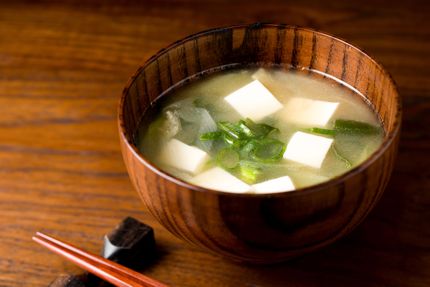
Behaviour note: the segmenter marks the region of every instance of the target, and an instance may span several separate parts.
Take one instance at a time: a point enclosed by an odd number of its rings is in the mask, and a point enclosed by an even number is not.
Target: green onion
[[[247,142],[242,140],[233,138],[228,134],[224,134],[223,133],[222,138],[227,145],[231,147],[237,149],[239,149]]]
[[[272,126],[265,124],[257,124],[250,119],[248,118],[244,121],[242,120],[241,122],[249,128],[252,132],[255,138],[262,138],[267,136],[273,132],[279,131],[280,130]]]
[[[245,121],[241,120],[240,120],[238,124],[238,126],[241,130],[243,134],[244,134],[248,137],[255,137],[255,135],[252,130],[248,127]]]
[[[239,161],[239,155],[237,152],[230,148],[224,148],[218,152],[216,159],[218,164],[223,167],[227,169],[231,169],[236,167],[238,165]]]
[[[357,134],[368,135],[377,134],[381,132],[381,130],[379,127],[371,125],[367,123],[351,120],[347,120],[339,119],[335,121],[334,128],[336,132],[346,133],[351,134]]]
[[[218,131],[214,131],[216,132],[210,132],[204,133],[200,135],[200,139],[201,141],[205,141],[221,139],[222,137],[222,133]]]
[[[315,128],[310,128],[306,130],[312,133],[324,135],[330,136],[334,136],[336,133],[336,131],[331,129],[327,129],[314,127]]]
[[[262,173],[261,167],[259,167],[256,163],[248,161],[241,161],[239,165],[240,178],[249,184],[252,184],[256,182]]]
[[[218,124],[217,125],[220,130],[231,137],[235,139],[239,139],[243,137],[241,129],[236,126],[235,124],[229,122],[225,122],[218,122]]]
[[[217,164],[226,169],[234,169],[242,179],[249,183],[255,182],[262,171],[261,163],[272,163],[281,160],[286,148],[284,143],[276,139],[269,137],[275,132],[279,132],[278,128],[265,124],[258,124],[249,119],[245,119],[234,123],[223,121],[217,123],[218,130],[214,132],[205,133],[199,136],[202,141],[209,140],[215,140],[222,139],[223,141],[217,143],[221,144],[220,149],[215,156]]]
[[[258,144],[257,140],[250,140],[241,148],[240,152],[240,156],[243,158],[248,158],[250,157],[252,152],[254,151]]]
[[[371,125],[367,123],[351,120],[337,119],[334,125],[334,129],[328,129],[315,127],[307,129],[305,131],[317,134],[325,135],[330,136],[334,136],[339,133],[347,134],[368,135],[377,134],[381,132],[381,130],[379,127]]]
[[[286,148],[286,145],[282,142],[278,140],[274,139],[267,138],[260,141],[259,141],[252,153],[252,158],[257,161],[266,162],[275,162],[281,159],[282,158]]]

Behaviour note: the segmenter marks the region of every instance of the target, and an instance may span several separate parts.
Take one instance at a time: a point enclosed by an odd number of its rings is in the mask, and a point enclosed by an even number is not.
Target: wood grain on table
[[[143,271],[148,275],[173,286],[430,286],[430,4],[426,1],[269,1],[98,1],[13,1],[0,3],[0,286],[45,286],[61,273],[79,273],[78,268],[33,243],[30,238],[38,229],[94,252],[101,248],[103,235],[125,216],[132,216],[154,227],[160,254],[159,261]],[[280,265],[261,267],[239,265],[206,253],[175,238],[159,225],[143,206],[129,181],[120,153],[116,125],[116,113],[118,98],[128,78],[143,61],[168,44],[189,34],[213,27],[257,21],[276,22],[306,26],[331,33],[361,47],[386,67],[398,84],[404,107],[404,118],[398,160],[390,183],[380,203],[360,227],[344,239],[320,251]]]

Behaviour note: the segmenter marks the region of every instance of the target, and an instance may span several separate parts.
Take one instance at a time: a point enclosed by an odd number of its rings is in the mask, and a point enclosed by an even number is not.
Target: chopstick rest
[[[104,242],[101,254],[103,257],[130,268],[135,269],[142,268],[148,265],[153,261],[156,251],[154,233],[153,228],[131,217],[127,217],[120,222],[113,230],[104,236]],[[72,287],[99,286],[103,282],[98,276],[88,273],[77,275],[62,275],[58,277],[50,283],[49,287]]]
[[[155,253],[155,242],[153,229],[149,226],[131,217],[127,217],[108,234],[104,238],[104,243],[102,251],[102,256],[125,266],[132,268],[141,268],[145,265],[150,263],[154,257]]]
[[[166,285],[158,281],[119,264],[81,249],[75,246],[40,232],[37,232],[32,238],[33,240],[57,254],[62,256],[72,262],[84,269],[102,278],[115,286],[122,287],[166,287]]]

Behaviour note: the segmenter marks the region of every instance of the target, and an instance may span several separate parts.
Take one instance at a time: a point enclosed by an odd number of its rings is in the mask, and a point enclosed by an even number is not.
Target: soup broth
[[[289,191],[321,183],[344,173],[363,162],[381,145],[384,133],[379,119],[363,97],[340,83],[309,71],[288,70],[273,68],[248,68],[220,71],[173,89],[169,93],[159,105],[158,113],[148,121],[144,120],[137,137],[137,146],[144,155],[162,170],[185,181],[211,189],[229,192],[269,193]]]

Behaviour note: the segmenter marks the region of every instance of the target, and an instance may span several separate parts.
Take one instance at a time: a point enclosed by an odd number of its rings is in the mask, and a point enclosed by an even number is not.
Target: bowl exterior
[[[337,184],[326,185],[319,188],[301,192],[280,194],[264,197],[231,196],[231,194],[197,191],[183,186],[163,177],[156,171],[142,163],[135,155],[132,149],[122,141],[122,149],[126,165],[132,182],[144,203],[157,220],[173,234],[187,241],[234,260],[256,263],[272,263],[282,261],[312,251],[335,241],[354,229],[366,216],[376,203],[385,189],[394,163],[396,148],[395,143],[380,157],[364,170],[352,174]]]
[[[256,263],[270,263],[282,261],[320,248],[337,240],[355,228],[368,214],[381,196],[387,184],[394,165],[399,136],[401,112],[399,99],[394,83],[386,72],[368,56],[356,48],[331,36],[310,30],[290,26],[268,25],[237,26],[204,32],[184,39],[161,51],[138,70],[124,91],[119,108],[119,129],[122,154],[132,183],[149,210],[163,226],[180,238],[234,260]],[[386,135],[383,146],[364,163],[348,173],[327,183],[297,191],[265,195],[242,195],[210,191],[187,184],[164,173],[156,168],[139,153],[134,144],[134,136],[141,116],[163,91],[191,75],[221,66],[236,63],[282,64],[319,71],[343,81],[362,94],[372,105],[383,121]]]

